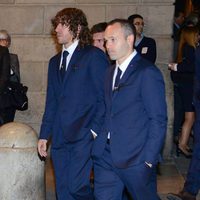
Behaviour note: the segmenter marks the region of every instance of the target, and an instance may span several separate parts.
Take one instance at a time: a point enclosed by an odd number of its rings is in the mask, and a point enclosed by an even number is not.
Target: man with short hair
[[[110,65],[105,53],[91,45],[92,38],[90,34],[86,17],[82,10],[75,8],[65,8],[57,13],[52,22],[55,30],[58,43],[62,45],[62,51],[50,59],[48,73],[48,83],[47,90],[46,105],[41,127],[38,145],[38,151],[41,157],[47,157],[47,141],[51,138],[52,143],[51,148],[51,155],[55,172],[56,184],[56,192],[58,200],[93,200],[93,193],[90,184],[90,174],[92,166],[91,154],[91,150],[93,142],[93,136],[91,130],[98,132],[101,126],[101,122],[100,117],[104,111],[104,107],[99,107],[103,94],[104,76],[106,68]]]
[[[177,56],[178,48],[180,37],[180,35],[181,29],[185,19],[184,12],[180,10],[175,10],[174,17],[173,29],[173,33],[172,37],[174,42],[173,47],[173,61],[176,62]]]
[[[106,111],[104,117],[104,122],[101,129],[97,134],[93,147],[92,154],[94,162],[94,192],[96,200],[120,200],[124,198],[123,193],[125,187],[134,200],[159,200],[156,190],[156,178],[155,167],[160,158],[160,152],[164,143],[167,123],[167,116],[164,83],[160,70],[150,62],[142,58],[138,52],[133,48],[134,44],[136,31],[134,27],[128,20],[120,19],[116,19],[108,23],[105,33],[106,48],[109,55],[112,60],[116,60],[116,63],[107,70],[105,84],[105,100]]]
[[[142,57],[152,62],[153,63],[155,63],[157,55],[156,47],[156,43],[154,39],[149,37],[144,36],[143,30],[144,26],[144,20],[142,16],[138,14],[136,14],[129,16],[128,19],[130,22],[131,23],[135,26],[136,30],[136,34],[135,47],[134,47],[137,51],[137,52],[141,54]]]
[[[106,52],[104,38],[104,34],[107,24],[106,22],[103,22],[96,24],[92,26],[91,31],[92,36],[93,40],[93,45],[99,48],[105,52]]]

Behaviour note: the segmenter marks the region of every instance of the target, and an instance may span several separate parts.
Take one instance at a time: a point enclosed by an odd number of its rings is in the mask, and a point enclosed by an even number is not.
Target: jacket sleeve
[[[102,127],[104,121],[105,107],[104,96],[105,74],[110,64],[108,59],[105,53],[99,50],[93,54],[93,56],[92,60],[94,66],[92,66],[91,71],[91,76],[96,89],[97,101],[97,110],[95,115],[93,119],[92,127],[91,128],[94,132],[98,134],[100,131]]]
[[[48,82],[47,87],[46,102],[45,109],[42,121],[42,123],[39,136],[40,139],[47,139],[47,140],[51,137],[52,133],[52,128],[55,115],[57,108],[58,103],[57,100],[55,93],[55,91],[53,85],[53,78],[55,75],[53,69],[53,64],[51,60],[50,60],[48,72]]]
[[[160,153],[164,143],[165,139],[167,124],[167,109],[165,97],[165,87],[163,78],[160,71],[155,67],[154,66],[145,69],[144,75],[143,77],[144,81],[142,81],[142,97],[144,104],[150,123],[149,127],[149,131],[147,141],[145,145],[146,150],[146,154],[145,161],[149,162],[150,163],[155,164],[158,162],[159,156]]]

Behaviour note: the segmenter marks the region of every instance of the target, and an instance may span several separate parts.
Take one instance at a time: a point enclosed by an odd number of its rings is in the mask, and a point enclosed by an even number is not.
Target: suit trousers
[[[128,192],[134,200],[159,200],[156,190],[156,171],[155,167],[151,168],[146,165],[145,163],[141,163],[136,165],[129,166],[126,168],[117,168],[114,164],[112,160],[110,149],[110,145],[107,143],[102,157],[98,158],[94,157],[94,190],[95,200],[120,200],[124,199],[124,189],[127,188]]]
[[[56,184],[56,194],[58,200],[93,200],[93,192],[91,188],[90,179],[90,175],[92,167],[92,162],[90,154],[93,141],[92,136],[80,141],[70,144],[66,144],[63,148],[57,149],[51,148],[51,155],[55,174]]]

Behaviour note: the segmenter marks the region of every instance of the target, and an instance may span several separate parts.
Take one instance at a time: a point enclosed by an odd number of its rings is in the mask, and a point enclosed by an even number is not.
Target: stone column
[[[38,156],[37,149],[37,141],[38,141],[36,132],[29,126],[25,124],[13,122],[3,125],[0,129],[0,200],[45,200],[45,190],[44,167],[44,162],[41,162]]]

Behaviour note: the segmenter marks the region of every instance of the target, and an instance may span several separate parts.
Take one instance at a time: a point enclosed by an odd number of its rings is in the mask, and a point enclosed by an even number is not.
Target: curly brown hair
[[[60,23],[69,27],[69,30],[72,32],[73,36],[73,40],[77,38],[78,40],[79,38],[79,44],[82,48],[83,47],[87,45],[92,44],[92,39],[89,28],[88,29],[88,24],[86,16],[83,12],[82,10],[75,8],[64,8],[56,14],[56,15],[51,21],[54,28],[55,29],[59,23]],[[80,27],[80,31],[79,33],[79,29]]]

